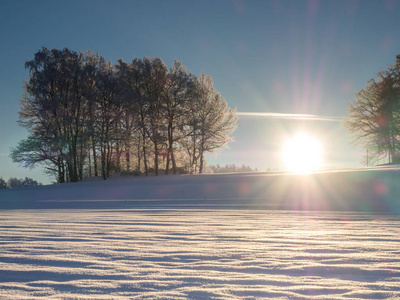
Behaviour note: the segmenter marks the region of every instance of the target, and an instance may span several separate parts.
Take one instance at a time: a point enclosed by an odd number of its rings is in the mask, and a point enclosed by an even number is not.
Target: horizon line
[[[236,113],[238,116],[251,117],[261,117],[273,119],[283,119],[300,120],[319,121],[338,122],[342,121],[343,117],[329,116],[318,115],[306,114],[300,114],[286,113],[264,112],[238,112]]]

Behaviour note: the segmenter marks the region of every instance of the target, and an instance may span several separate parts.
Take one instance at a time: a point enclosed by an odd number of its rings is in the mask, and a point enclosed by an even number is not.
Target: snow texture
[[[400,223],[397,187],[399,172],[395,170],[359,172],[331,172],[304,176],[255,174],[237,175],[179,176],[154,178],[115,178],[107,182],[99,181],[0,191],[0,295],[0,299],[37,299],[45,297],[53,299],[245,299],[273,298],[278,299],[398,299],[400,295]]]

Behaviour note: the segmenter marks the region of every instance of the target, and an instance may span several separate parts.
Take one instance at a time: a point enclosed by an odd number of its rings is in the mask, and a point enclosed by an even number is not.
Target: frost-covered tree
[[[189,148],[189,152],[192,157],[191,161],[192,167],[200,173],[202,173],[204,164],[204,156],[206,152],[211,152],[216,149],[224,147],[232,139],[230,135],[236,128],[236,123],[238,119],[235,109],[230,109],[226,101],[219,93],[215,91],[211,77],[203,74],[197,81],[197,96],[192,99],[191,106],[191,114],[188,119],[189,132],[189,136],[191,140]]]
[[[165,87],[167,79],[167,74],[168,70],[163,61],[159,58],[148,59],[146,56],[143,60],[143,70],[142,77],[145,92],[144,105],[146,109],[147,117],[147,122],[144,124],[147,131],[147,135],[153,144],[153,150],[155,175],[158,175],[159,169],[159,156],[167,138],[166,133],[166,118],[163,109],[163,104],[165,100]]]
[[[29,130],[32,138],[51,146],[57,154],[57,166],[59,183],[66,180],[77,181],[82,178],[82,169],[85,152],[81,151],[86,139],[84,134],[85,124],[84,120],[86,116],[83,99],[86,80],[85,68],[83,64],[83,54],[74,52],[67,49],[61,50],[55,49],[49,50],[44,48],[36,53],[33,60],[27,61],[25,65],[30,74],[29,81],[25,82],[25,93],[21,101],[20,119],[19,123]],[[49,159],[45,156],[44,161]]]
[[[121,99],[119,98],[121,91],[120,82],[114,67],[110,63],[103,66],[99,73],[96,84],[98,92],[98,98],[95,103],[98,109],[96,114],[95,129],[94,133],[100,149],[102,174],[104,179],[109,178],[113,164],[120,158],[121,136],[120,126],[121,118]],[[116,160],[113,156],[114,152],[116,155]],[[119,163],[115,163],[117,166]]]
[[[379,72],[377,80],[370,80],[365,87],[355,95],[355,100],[349,104],[348,116],[343,123],[350,133],[352,137],[351,143],[355,145],[359,145],[368,150],[368,155],[365,162],[376,162],[386,156],[389,163],[400,163],[400,55],[398,55],[395,65],[390,66],[388,71]]]
[[[134,58],[130,64],[119,60],[116,66],[106,62],[104,58],[89,51],[77,53],[68,49],[59,50],[42,48],[25,65],[29,73],[29,79],[25,84],[25,91],[20,102],[19,123],[28,130],[29,136],[12,149],[11,158],[25,167],[34,167],[40,164],[45,165],[47,171],[56,176],[58,182],[77,181],[86,176],[97,176],[101,173],[104,179],[116,172],[134,170],[148,174],[151,169],[157,176],[161,167],[168,173],[171,163],[173,174],[185,167],[190,168],[194,172],[202,172],[205,153],[224,146],[229,140],[237,119],[235,111],[230,109],[221,95],[214,90],[211,78],[204,75],[200,78],[188,73],[185,67],[177,60],[169,70],[160,58]],[[190,163],[184,162],[189,155]]]
[[[56,177],[58,182],[62,182],[65,178],[64,162],[60,158],[60,154],[58,150],[57,141],[50,139],[45,136],[35,135],[31,134],[27,139],[20,141],[16,147],[12,148],[10,156],[13,161],[18,163],[27,168],[33,168],[38,165],[43,165],[47,173]]]
[[[172,163],[173,174],[176,174],[177,170],[175,155],[175,149],[176,143],[180,141],[185,137],[184,132],[182,129],[187,122],[187,120],[190,115],[190,103],[196,95],[196,81],[195,76],[188,72],[181,62],[175,60],[173,66],[168,73],[165,92],[164,107],[167,123],[168,144],[166,170],[166,174],[168,174],[170,160]]]
[[[135,128],[138,132],[137,141],[137,157],[138,169],[141,170],[141,162],[143,158],[144,171],[147,177],[148,173],[148,137],[146,128],[147,120],[147,102],[146,89],[144,81],[144,65],[142,59],[134,58],[130,64],[123,61],[122,59],[118,60],[117,67],[125,92],[125,99],[124,103],[129,114],[136,122]]]

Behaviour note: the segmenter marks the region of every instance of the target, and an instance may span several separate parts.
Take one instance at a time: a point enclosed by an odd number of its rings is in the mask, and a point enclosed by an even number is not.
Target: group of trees
[[[106,179],[113,173],[122,171],[160,174],[160,170],[176,173],[182,170],[192,173],[202,173],[205,164],[204,157],[205,153],[224,146],[231,140],[230,135],[236,127],[237,117],[234,109],[230,109],[222,96],[215,91],[211,77],[202,74],[198,77],[188,72],[184,66],[177,60],[169,70],[160,58],[135,58],[129,63],[119,60],[115,66],[102,57],[91,52],[75,52],[68,49],[59,50],[42,48],[25,65],[29,72],[29,79],[25,84],[25,91],[20,102],[19,123],[29,131],[29,137],[21,141],[11,152],[11,158],[26,167],[33,167],[39,164],[45,164],[47,171],[56,176],[58,182],[77,181],[86,177],[101,176]]]
[[[36,181],[31,178],[25,177],[25,179],[11,178],[7,181],[0,177],[0,189],[11,188],[23,187],[30,186],[35,186],[42,185],[42,184]]]
[[[218,163],[216,166],[212,165],[209,166],[209,169],[214,173],[221,173],[240,172],[254,172],[258,171],[256,167],[256,169],[252,169],[250,166],[246,165],[238,166],[234,164],[226,164],[226,165],[221,167]]]
[[[372,79],[367,83],[366,87],[356,94],[355,100],[349,104],[349,111],[348,116],[345,120],[345,126],[352,135],[353,138],[351,142],[356,145],[360,145],[366,149],[366,164],[375,164],[385,159],[389,163],[400,163],[400,55],[397,54],[395,64],[389,66],[388,70],[380,72],[376,80]]]

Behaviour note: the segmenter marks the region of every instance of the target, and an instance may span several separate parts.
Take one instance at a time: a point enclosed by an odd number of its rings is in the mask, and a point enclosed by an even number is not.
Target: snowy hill
[[[400,299],[400,241],[399,168],[386,169],[352,170],[299,175],[258,173],[249,174],[143,177],[116,177],[106,181],[102,180],[0,191],[0,299],[247,299]],[[299,210],[357,210],[357,212],[319,212]],[[284,211],[260,209],[290,209]]]
[[[164,176],[156,177],[113,177],[106,181],[99,180],[83,182],[34,187],[0,191],[0,209],[63,208],[199,208],[239,208],[262,209],[319,210],[343,210],[400,212],[400,167],[387,167],[385,168],[346,170],[323,172],[304,175],[281,173],[260,173]]]

